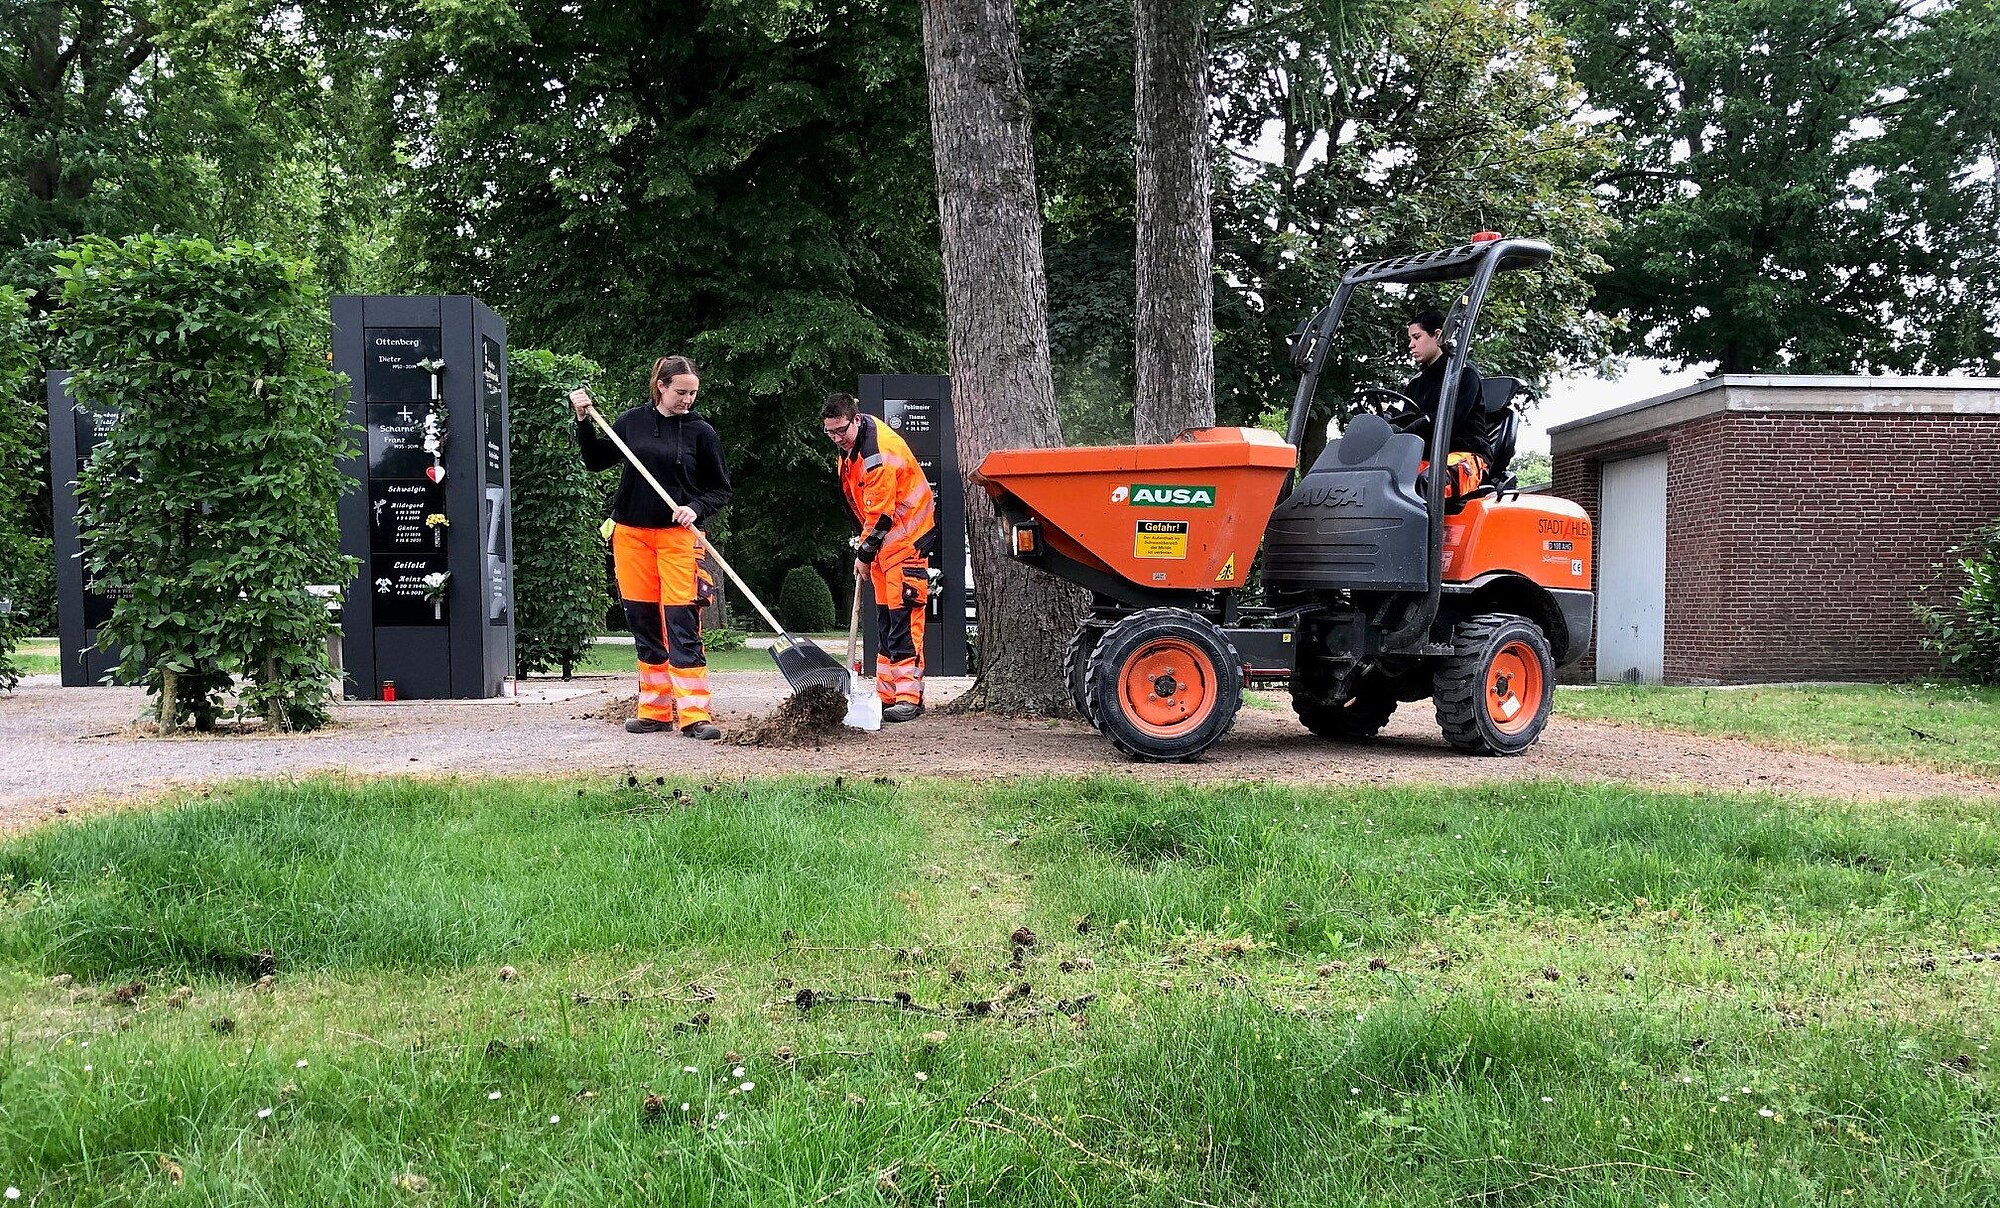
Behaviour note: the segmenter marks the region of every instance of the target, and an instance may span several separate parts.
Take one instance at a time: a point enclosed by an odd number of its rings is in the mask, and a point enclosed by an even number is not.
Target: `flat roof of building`
[[[1724,412],[1878,414],[1945,414],[2000,415],[2000,378],[1837,375],[1728,375],[1709,378],[1659,395],[1549,428],[1552,454],[1621,441],[1678,426],[1706,416]]]

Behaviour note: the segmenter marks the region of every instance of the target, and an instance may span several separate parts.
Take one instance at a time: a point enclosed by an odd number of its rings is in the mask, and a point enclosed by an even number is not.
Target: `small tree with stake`
[[[91,236],[62,254],[57,322],[74,397],[119,415],[81,477],[79,530],[96,587],[117,598],[99,639],[119,645],[121,676],[147,684],[162,730],[212,727],[233,684],[241,712],[259,714],[275,729],[314,729],[326,722],[333,679],[325,645],[333,621],[309,586],[348,581],[357,565],[339,554],[336,498],[348,484],[336,462],[354,450],[339,391],[343,380],[328,368],[324,307],[297,265],[262,247],[142,234],[119,242]]]

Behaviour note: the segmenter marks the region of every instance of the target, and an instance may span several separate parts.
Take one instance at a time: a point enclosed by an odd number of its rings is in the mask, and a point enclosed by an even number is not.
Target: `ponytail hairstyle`
[[[685,356],[674,355],[660,357],[654,362],[649,381],[647,405],[656,405],[659,398],[658,391],[661,383],[670,382],[674,377],[685,374],[699,378],[700,374],[694,363]]]

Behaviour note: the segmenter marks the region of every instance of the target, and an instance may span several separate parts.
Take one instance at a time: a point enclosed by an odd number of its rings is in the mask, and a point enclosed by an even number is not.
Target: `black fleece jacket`
[[[705,523],[730,501],[732,490],[717,432],[706,420],[695,414],[662,415],[655,406],[643,405],[621,414],[611,426],[674,499],[695,511],[698,524]],[[598,430],[593,419],[578,422],[577,435],[585,467],[596,472],[622,464],[625,468],[613,502],[612,519],[630,527],[661,528],[673,526],[672,513],[652,489],[626,461],[615,445]]]
[[[1461,374],[1454,404],[1449,452],[1468,452],[1491,459],[1493,452],[1483,419],[1482,378],[1468,361]],[[1403,392],[1417,405],[1416,419],[1400,425],[1427,441],[1431,439],[1434,419],[1437,414],[1448,356],[1439,355],[1406,385]]]

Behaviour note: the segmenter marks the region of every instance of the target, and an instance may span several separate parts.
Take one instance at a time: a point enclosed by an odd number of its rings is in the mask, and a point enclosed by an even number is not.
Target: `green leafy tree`
[[[1341,271],[1352,263],[1458,243],[1482,227],[1549,238],[1559,257],[1545,272],[1504,277],[1488,304],[1481,367],[1534,381],[1603,358],[1608,325],[1587,308],[1607,224],[1590,195],[1591,180],[1613,164],[1609,136],[1577,119],[1583,103],[1563,46],[1544,21],[1496,0],[1448,0],[1416,7],[1309,0],[1247,0],[1215,9],[1211,33],[1211,120],[1214,139],[1218,414],[1221,423],[1248,423],[1288,406],[1295,380],[1285,336],[1330,297]],[[1133,381],[1132,10],[1129,0],[1063,0],[1023,5],[1026,66],[1036,96],[1037,168],[1045,189],[1052,338],[1065,434],[1073,441],[1130,441]],[[1356,382],[1399,382],[1413,371],[1402,358],[1402,319],[1426,297],[1381,305],[1359,297],[1322,396],[1335,403]]]
[[[79,480],[79,531],[96,586],[116,599],[99,639],[121,648],[120,676],[148,686],[162,729],[213,726],[233,681],[239,680],[239,707],[278,729],[311,729],[325,723],[333,679],[325,644],[333,622],[309,586],[345,583],[357,567],[338,553],[337,496],[349,485],[335,461],[353,452],[337,377],[327,366],[324,301],[295,263],[261,247],[144,234],[118,242],[93,236],[64,253],[57,320],[74,397],[119,415]]]
[[[1548,485],[1552,480],[1552,458],[1548,452],[1521,451],[1515,456],[1511,464],[1511,470],[1517,482],[1523,486]]]
[[[532,349],[509,351],[512,524],[515,581],[517,676],[559,668],[566,679],[591,646],[601,621],[605,588],[602,543],[597,532],[601,508],[598,488],[579,457],[567,392],[579,384],[593,387],[602,369],[585,358]]]
[[[0,0],[0,162],[0,280],[41,290],[39,251],[20,252],[24,243],[153,230],[267,242],[309,260],[326,284],[353,285],[375,245],[385,181],[379,141],[365,138],[378,80],[355,55],[371,43],[352,34],[346,17],[315,5],[267,0],[219,6],[202,0]]]
[[[1023,67],[1034,102],[1035,159],[1044,213],[1043,238],[1049,294],[1049,336],[1059,416],[1065,441],[1072,444],[1123,444],[1132,441],[1135,379],[1135,155],[1134,10],[1132,0],[1022,0],[1019,6]]]
[[[37,379],[38,359],[30,336],[27,298],[19,291],[0,285],[0,599],[9,602],[0,612],[0,691],[12,691],[21,673],[13,657],[28,617],[20,606],[29,592],[36,588],[51,554],[48,542],[31,534],[29,512],[33,493],[31,476],[38,461],[38,428],[31,390]]]
[[[402,100],[394,109],[394,138],[410,162],[399,211],[394,280],[400,288],[473,292],[504,313],[518,341],[578,353],[606,366],[606,401],[638,401],[654,356],[686,352],[703,368],[702,410],[720,431],[738,491],[715,534],[750,581],[768,591],[787,567],[805,563],[832,574],[844,559],[848,522],[834,486],[832,447],[815,433],[817,409],[826,392],[853,389],[858,373],[943,369],[941,275],[916,7],[893,0],[716,0],[577,5],[558,0],[465,0],[425,9],[426,22],[390,40],[384,68]]]
[[[1577,117],[1585,106],[1560,38],[1535,12],[1501,0],[1440,0],[1422,5],[1355,8],[1250,0],[1232,9],[1235,25],[1217,36],[1218,127],[1230,149],[1228,170],[1218,172],[1217,265],[1231,287],[1218,318],[1218,409],[1226,422],[1243,422],[1289,406],[1295,377],[1286,357],[1288,333],[1331,296],[1344,269],[1359,262],[1457,244],[1482,228],[1547,239],[1557,251],[1548,268],[1498,278],[1485,306],[1476,358],[1482,370],[1538,382],[1563,369],[1603,359],[1607,325],[1587,309],[1607,224],[1590,193],[1590,181],[1612,163],[1608,137]],[[1404,355],[1406,317],[1421,304],[1450,304],[1449,296],[1357,294],[1320,393],[1338,414],[1356,383],[1399,383],[1414,372]]]
[[[1990,0],[1548,0],[1546,8],[1566,34],[1592,105],[1613,115],[1623,161],[1598,180],[1620,225],[1610,244],[1599,306],[1629,316],[1628,346],[1683,363],[1715,362],[1723,372],[1935,371],[2000,368],[2000,193],[1992,170],[2000,127],[2000,9]]]

